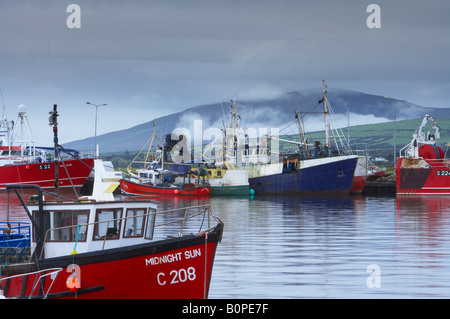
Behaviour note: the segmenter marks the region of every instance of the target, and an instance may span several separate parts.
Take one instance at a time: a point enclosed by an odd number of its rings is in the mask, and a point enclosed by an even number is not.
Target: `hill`
[[[342,132],[346,138],[349,136],[351,150],[361,150],[365,151],[372,156],[381,156],[391,161],[393,160],[394,132],[394,126],[396,132],[395,137],[397,148],[397,155],[400,150],[411,141],[412,135],[422,122],[422,118],[397,121],[395,126],[393,122],[380,123],[351,126],[348,128],[343,128]],[[450,142],[450,118],[434,118],[440,128],[441,137],[437,142],[446,152],[447,146]],[[309,141],[319,141],[324,142],[324,131],[310,132],[307,135]],[[294,150],[293,144],[284,143],[280,143],[280,151]],[[429,131],[434,134],[434,131],[428,123],[425,127],[424,132]],[[295,138],[298,142],[300,137],[296,136],[283,136],[287,139]]]
[[[429,114],[436,118],[450,118],[450,108],[429,108],[420,106],[407,102],[359,92],[339,89],[328,89],[328,99],[334,110],[336,122],[334,127],[347,127],[348,119],[352,128],[350,132],[351,139],[358,138],[358,134],[370,134],[369,128],[358,128],[358,125],[378,123],[385,123],[386,137],[378,137],[377,143],[385,142],[392,143],[393,136],[389,137],[387,132],[393,132],[393,123],[386,123],[394,120],[396,110],[398,125],[404,125],[405,132],[411,130],[410,136],[418,125],[408,127],[409,123],[401,124],[401,120],[419,119],[423,118],[424,114]],[[321,106],[317,103],[322,97],[322,89],[289,92],[275,98],[262,100],[237,100],[238,111],[242,118],[242,128],[280,128],[280,134],[285,135],[297,134],[294,121],[294,112],[300,108],[305,127],[308,132],[323,130],[323,117]],[[189,108],[183,111],[155,119],[157,136],[161,139],[164,134],[170,133],[177,127],[188,128],[193,136],[194,120],[201,120],[203,132],[208,127],[223,128],[223,124],[229,120],[229,104],[219,103],[197,106]],[[97,136],[97,142],[100,146],[100,153],[133,151],[140,150],[153,133],[153,119],[149,119],[143,124],[126,129]],[[84,145],[93,145],[93,137],[66,143],[65,147],[77,149],[84,149]],[[396,143],[400,144],[403,140],[398,139]],[[373,135],[371,139],[377,139]]]

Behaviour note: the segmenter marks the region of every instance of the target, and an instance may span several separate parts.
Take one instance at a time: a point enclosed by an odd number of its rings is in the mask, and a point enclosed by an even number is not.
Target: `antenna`
[[[2,101],[3,107],[3,117],[6,118],[7,118],[6,108],[3,95],[1,87],[0,88],[0,93]]]
[[[47,73],[48,79],[48,104],[51,105],[51,84],[50,67],[50,41],[48,38],[47,49],[47,65],[48,71],[47,69],[48,75]]]

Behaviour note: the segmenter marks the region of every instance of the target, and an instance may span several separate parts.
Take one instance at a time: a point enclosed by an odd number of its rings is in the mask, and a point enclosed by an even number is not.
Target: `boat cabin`
[[[43,230],[38,235],[33,228],[32,237],[32,251],[36,247],[37,237],[42,235],[44,239],[44,254],[41,258],[48,258],[71,254],[75,250],[79,253],[133,245],[153,240],[157,204],[153,202],[119,201],[111,202],[96,202],[89,201],[76,203],[45,203],[42,218],[37,218],[39,211],[38,204],[27,204],[35,220],[39,221]]]
[[[167,170],[157,169],[153,170],[142,169],[137,171],[137,181],[142,184],[146,184],[152,186],[170,185],[170,184],[175,182],[176,174]]]
[[[183,232],[188,233],[197,233],[202,231],[203,226],[210,227],[211,210],[209,205],[204,205],[178,208],[164,211],[157,211],[157,203],[152,201],[119,200],[121,201],[104,201],[56,202],[28,203],[27,208],[33,217],[35,226],[32,231],[31,238],[31,252],[36,251],[39,259],[70,255],[75,251],[81,253],[138,245],[152,241],[182,236]],[[196,221],[186,222],[194,218]]]
[[[156,185],[157,184],[159,184],[160,180],[160,174],[158,171],[152,170],[148,170],[144,169],[142,170],[138,170],[138,178],[140,183]]]

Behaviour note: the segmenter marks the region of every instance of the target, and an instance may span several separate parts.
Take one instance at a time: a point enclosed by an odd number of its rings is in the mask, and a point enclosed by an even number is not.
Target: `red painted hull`
[[[427,194],[450,195],[450,167],[448,160],[428,159],[423,160],[430,166],[427,168],[417,168],[405,161],[413,163],[418,160],[403,158],[398,158],[396,168],[396,191],[398,195]]]
[[[108,299],[185,299],[199,299],[206,298],[208,294],[214,258],[218,242],[221,240],[223,225],[218,224],[212,231],[195,236],[193,235],[146,244],[100,251],[47,259],[39,261],[39,269],[45,269],[59,267],[64,269],[58,275],[47,298]],[[70,292],[66,285],[66,281],[71,273],[66,267],[74,263],[79,266],[80,289],[75,292]],[[23,277],[10,280],[6,293],[7,297],[20,296],[23,285]],[[34,282],[34,278],[28,278],[25,296],[29,296]],[[5,268],[2,274],[12,275],[10,268]],[[45,292],[50,284],[50,280],[46,279],[44,288]],[[40,298],[36,292],[33,296]]]
[[[19,184],[37,185],[43,188],[54,188],[55,172],[54,162],[47,162],[43,163],[26,164],[14,165],[10,165],[0,166],[0,189],[5,189],[6,185]],[[75,187],[82,187],[86,181],[94,165],[94,158],[89,158],[80,160],[87,164],[85,165],[78,160],[65,160],[64,162],[66,169],[60,161],[59,165],[59,188],[71,187],[71,180]],[[71,178],[69,179],[66,168]]]
[[[210,195],[211,190],[209,185],[201,185],[185,184],[182,189],[171,187],[165,187],[151,186],[143,184],[136,183],[128,180],[121,179],[120,184],[121,190],[125,193],[129,195],[141,195],[145,196],[152,195],[164,195],[173,196],[188,195],[193,196]]]
[[[364,188],[366,181],[366,176],[354,176],[352,181],[351,188],[351,193],[354,194],[360,194]]]

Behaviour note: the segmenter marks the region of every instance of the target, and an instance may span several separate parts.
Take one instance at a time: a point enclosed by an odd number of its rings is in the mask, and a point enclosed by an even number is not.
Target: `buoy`
[[[174,194],[178,194],[179,192],[178,188],[177,190],[176,188],[174,191]]]
[[[250,195],[254,195],[255,193],[256,192],[252,189],[250,189]]]

